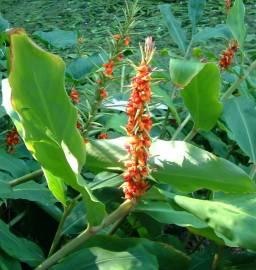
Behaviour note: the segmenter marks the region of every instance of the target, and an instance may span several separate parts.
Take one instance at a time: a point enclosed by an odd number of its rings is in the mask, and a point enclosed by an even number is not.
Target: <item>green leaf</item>
[[[189,261],[189,257],[184,254],[170,245],[166,244],[160,242],[152,241],[142,238],[121,238],[113,236],[101,235],[97,235],[87,241],[86,247],[99,247],[108,250],[118,252],[129,250],[138,247],[142,246],[150,255],[156,256],[159,265],[159,269],[164,270],[169,270],[170,265],[172,265],[172,270],[188,269],[187,268]]]
[[[3,150],[0,150],[0,171],[7,173],[13,178],[17,178],[27,174],[30,173],[29,167],[27,165],[24,161],[12,155],[8,154]]]
[[[3,199],[9,198],[10,195],[11,197],[12,190],[9,184],[8,183],[8,182],[2,180],[2,174],[0,174],[0,198]]]
[[[34,243],[24,238],[18,237],[11,232],[10,232],[7,224],[5,224],[1,219],[0,222],[0,248],[5,251],[8,255],[19,260],[23,262],[25,262],[31,266],[35,266],[41,262],[44,258],[43,254],[40,248]]]
[[[227,26],[228,25],[220,24],[213,27],[207,27],[202,30],[194,35],[192,39],[194,44],[196,42],[206,41],[212,38],[222,38],[229,41],[232,37],[232,34],[230,30]]]
[[[179,226],[186,227],[190,231],[195,234],[202,236],[214,241],[219,244],[223,244],[224,243],[221,238],[217,237],[211,228],[203,221],[199,219],[195,216],[181,208],[174,202],[175,193],[171,193],[161,189],[154,187],[152,187],[143,197],[139,204],[137,205],[135,210],[148,215],[157,221],[161,223],[170,224],[175,224]]]
[[[199,219],[193,215],[185,211],[175,209],[170,203],[165,202],[143,201],[145,202],[141,202],[136,208],[136,211],[144,213],[150,216],[154,219],[161,223],[170,224],[175,224],[179,226],[185,227],[206,228],[207,224]]]
[[[4,31],[10,27],[9,22],[1,16],[1,13],[0,16],[0,33]]]
[[[255,194],[241,195],[228,195],[220,194],[215,197],[214,201],[209,201],[190,198],[183,196],[175,195],[174,200],[178,205],[207,223],[215,232],[218,236],[224,240],[227,245],[232,246],[237,246],[256,251],[256,237],[254,232],[251,228],[256,227],[256,212],[255,207],[256,199]]]
[[[33,181],[32,181],[18,185],[14,187],[12,192],[9,197],[11,199],[22,199],[37,202],[39,202],[46,205],[53,205],[56,201],[55,199],[47,188],[44,184],[39,184]]]
[[[67,31],[61,30],[58,30],[60,29],[49,32],[37,31],[32,35],[47,44],[58,49],[64,49],[72,47],[76,45],[77,45],[77,41],[78,37],[76,32],[71,31]]]
[[[246,97],[242,96],[241,97],[237,97],[229,99],[224,103],[224,113],[223,115],[228,127],[232,132],[235,140],[239,145],[244,152],[248,155],[253,163],[256,163],[256,128],[255,124],[256,118],[256,105],[254,101]]]
[[[159,86],[159,85],[154,84],[152,85],[152,89],[153,97],[157,99],[158,99],[167,106],[171,113],[173,117],[174,117],[178,124],[180,124],[181,121],[180,120],[179,115],[175,106],[173,103],[171,96],[171,93],[167,93],[167,91],[166,91]]]
[[[65,184],[70,186],[82,193],[83,197],[88,208],[88,220],[93,224],[99,224],[105,214],[104,205],[95,199],[88,188],[86,183],[80,176],[80,171],[85,161],[85,149],[82,137],[76,127],[77,117],[77,112],[66,93],[64,86],[64,77],[65,65],[62,59],[41,49],[32,42],[22,30],[16,30],[11,35],[11,70],[9,78],[11,89],[7,87],[3,88],[4,99],[4,103],[8,108],[7,110],[11,117],[10,108],[5,104],[10,104],[9,98],[12,97],[12,103],[14,110],[18,113],[23,132],[22,135],[27,147],[32,153],[36,160],[40,162],[47,180],[49,188],[57,199],[66,205],[65,188]],[[66,120],[60,122],[60,117]],[[97,209],[96,215],[93,211]]]
[[[3,270],[22,270],[21,266],[18,260],[15,259],[2,252],[1,251],[0,258],[0,269]]]
[[[192,23],[192,28],[194,33],[196,26],[196,25],[199,21],[203,13],[204,8],[205,6],[206,0],[189,0],[188,7],[188,9],[189,17]]]
[[[104,52],[99,54],[95,54],[91,56],[84,56],[79,58],[75,60],[69,64],[66,71],[67,75],[71,77],[74,80],[80,80],[85,79],[87,75],[99,68],[103,63],[107,61],[107,56]]]
[[[128,119],[127,115],[123,113],[118,113],[120,114],[112,114],[108,119],[105,124],[105,128],[106,130],[111,129],[113,129],[121,134],[125,135],[126,133],[125,127],[127,123]]]
[[[221,88],[220,73],[219,69],[214,63],[206,63],[204,67],[191,81],[181,92],[184,102],[186,106],[189,110],[194,122],[196,128],[207,131],[213,128],[213,127],[217,122],[222,110],[223,105],[219,102],[220,86]]]
[[[87,217],[86,210],[84,204],[81,202],[79,202],[72,210],[65,220],[63,227],[62,234],[61,232],[62,235],[71,234],[78,234],[86,227]]]
[[[98,174],[97,174],[94,179],[89,185],[92,190],[95,190],[107,187],[116,187],[121,185],[123,181],[123,180],[122,176],[116,173],[106,172],[102,172]]]
[[[244,43],[246,36],[245,16],[245,7],[242,0],[235,0],[235,1],[229,12],[227,19],[227,24],[231,31],[234,37],[238,42],[240,47],[243,48]]]
[[[138,246],[129,250],[120,252],[115,252],[96,247],[87,249],[83,249],[68,256],[62,262],[55,266],[50,268],[50,270],[77,269],[75,270],[109,270],[113,269],[124,270],[134,270],[132,269],[141,270],[147,269],[150,270],[157,270],[158,266],[156,258],[146,251],[142,246]]]
[[[0,118],[1,118],[6,115],[6,113],[3,106],[0,105]]]
[[[189,84],[196,75],[203,69],[205,65],[203,63],[192,61],[183,60],[172,58],[170,60],[169,67],[171,79],[174,85],[175,84],[178,88],[183,88]]]
[[[188,143],[181,141],[170,141],[156,140],[152,145],[150,149],[150,164],[152,168],[151,174],[157,181],[171,185],[175,189],[186,192],[192,192],[204,188],[216,191],[232,192],[237,193],[255,192],[255,187],[248,175],[244,171],[234,164],[224,159],[219,158],[212,154]],[[124,171],[124,162],[128,157],[125,145],[129,140],[125,136],[120,138],[108,140],[95,140],[87,144],[87,161],[86,165],[88,169],[97,172],[104,170],[113,171]]]
[[[186,34],[182,28],[180,22],[176,19],[172,13],[170,4],[163,4],[159,5],[160,12],[161,12],[168,29],[170,35],[173,40],[178,46],[182,53],[185,54],[187,46],[187,41]]]

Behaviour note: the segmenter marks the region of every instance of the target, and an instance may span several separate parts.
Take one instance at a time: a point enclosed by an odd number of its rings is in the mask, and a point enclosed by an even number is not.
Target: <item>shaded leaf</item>
[[[228,127],[232,132],[235,140],[239,145],[244,152],[248,155],[253,163],[256,163],[256,128],[255,124],[256,118],[256,105],[254,101],[246,97],[242,96],[240,97],[232,98],[225,101],[224,106],[224,113],[223,115]]]
[[[77,43],[77,39],[78,37],[76,32],[70,31],[66,31],[58,29],[50,32],[37,31],[33,33],[33,36],[39,39],[45,43],[58,49],[64,49],[75,46]]]
[[[227,245],[243,247],[252,250],[256,251],[256,237],[254,231],[250,229],[256,226],[256,212],[255,207],[256,199],[255,194],[241,195],[228,195],[220,194],[215,197],[214,201],[209,201],[190,198],[183,196],[175,195],[174,200],[178,205],[199,218],[208,224],[208,226],[214,230],[218,237],[222,238]]]
[[[1,219],[0,222],[0,248],[5,251],[8,255],[28,264],[31,266],[35,266],[41,262],[44,258],[43,254],[40,248],[34,243],[24,238],[18,237],[11,232],[10,232],[7,224],[5,224]]]
[[[244,171],[234,164],[224,159],[216,157],[216,156],[191,144],[180,141],[170,141],[156,140],[152,145],[150,149],[150,164],[152,168],[151,174],[157,181],[171,185],[175,189],[186,192],[190,192],[204,188],[216,191],[232,192],[237,193],[255,192],[255,186],[249,177]],[[88,169],[97,172],[101,172],[102,168],[109,171],[124,171],[124,163],[128,158],[126,149],[125,148],[128,138],[124,137],[119,138],[108,140],[95,140],[87,144],[87,161],[86,165]]]
[[[101,270],[109,270],[113,269],[124,270],[134,270],[132,269],[141,270],[147,269],[152,270],[157,270],[158,266],[156,258],[147,252],[142,246],[138,246],[126,251],[118,252],[109,251],[98,247],[83,249],[72,254],[65,258],[62,262],[55,266],[50,268],[50,270],[77,269],[75,270],[85,270],[89,269],[94,270],[96,269]]]
[[[195,34],[192,39],[194,44],[196,42],[206,41],[212,38],[222,38],[229,41],[232,37],[232,34],[230,30],[227,25],[223,24],[219,24],[214,27],[206,27],[202,30]]]
[[[189,257],[182,252],[176,249],[171,245],[162,243],[160,242],[152,241],[142,238],[121,238],[113,236],[101,235],[97,235],[92,238],[86,243],[86,247],[101,247],[101,248],[113,251],[118,252],[129,250],[138,247],[142,246],[150,255],[156,256],[159,265],[159,269],[164,270],[169,270],[171,264],[173,270],[187,269],[189,261]]]
[[[240,47],[242,48],[246,37],[246,28],[244,18],[245,20],[245,7],[242,0],[235,0],[228,14],[227,20],[227,24],[229,27],[234,37],[238,42]]]
[[[192,27],[194,31],[196,27],[196,25],[199,21],[203,13],[204,8],[205,6],[206,0],[189,0],[188,7],[188,9],[189,17],[192,23]]]
[[[173,40],[178,46],[181,51],[185,54],[187,46],[187,41],[186,34],[182,28],[180,22],[176,19],[172,13],[170,4],[161,4],[163,5],[159,5],[160,12],[161,12],[167,27],[170,35]]]
[[[97,69],[105,62],[107,61],[107,55],[103,53],[99,53],[101,54],[95,54],[91,56],[84,56],[75,60],[68,65],[66,72],[73,80],[80,80],[85,79],[86,76]]]

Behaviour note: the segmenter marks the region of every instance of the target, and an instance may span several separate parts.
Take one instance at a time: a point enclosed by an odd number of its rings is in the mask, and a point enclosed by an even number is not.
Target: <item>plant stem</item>
[[[175,140],[180,133],[189,121],[191,119],[191,115],[189,114],[183,121],[177,129],[173,135],[171,139],[171,140]]]
[[[169,108],[168,108],[164,119],[162,124],[163,128],[159,137],[161,139],[163,139],[165,135],[167,130],[166,127],[168,124],[168,123],[170,112]]]
[[[9,185],[12,187],[16,186],[31,180],[34,178],[38,177],[43,175],[43,173],[42,169],[38,169],[40,170],[37,170],[31,173],[25,175],[21,177],[15,179],[9,182]]]
[[[256,174],[256,164],[253,164],[250,172],[249,175],[252,180],[254,180],[254,178]]]
[[[219,246],[218,250],[215,254],[213,259],[212,268],[210,269],[214,270],[217,270],[221,260],[224,250],[225,246]]]
[[[251,63],[251,64],[247,69],[244,75],[244,76],[239,77],[229,88],[222,96],[220,100],[223,101],[227,99],[237,88],[249,75],[255,68],[256,70],[256,60]]]
[[[185,140],[182,140],[187,142],[193,139],[196,134],[197,134],[198,131],[199,130],[193,127],[191,130],[184,139]]]
[[[35,270],[46,270],[56,263],[62,258],[71,253],[80,246],[87,240],[91,237],[96,234],[101,230],[106,227],[121,219],[130,213],[130,212],[134,207],[137,201],[133,200],[127,200],[119,206],[116,210],[106,217],[104,219],[100,225],[92,227],[88,225],[87,229],[74,239],[72,240],[55,253],[50,257],[45,260],[42,264],[35,268]]]
[[[73,199],[67,207],[64,207],[64,211],[60,221],[55,235],[49,252],[48,257],[52,255],[55,251],[58,245],[61,238],[61,234],[64,223],[67,217],[70,213],[74,207],[76,203],[77,199],[77,197]]]
[[[244,75],[244,76],[239,77],[228,89],[225,93],[221,96],[220,101],[224,101],[232,95],[233,93],[237,88],[249,75],[255,68],[256,70],[256,60],[254,61],[253,61],[246,71]],[[191,115],[188,115],[178,128],[174,134],[171,140],[177,139],[176,138],[191,118]],[[194,130],[193,137],[189,139],[191,139],[194,137],[199,130],[198,129],[196,133]],[[186,138],[185,139],[186,141]]]
[[[112,236],[110,235],[114,235],[117,230],[122,224],[127,216],[126,214],[125,216],[124,216],[116,222],[108,234],[108,235]]]

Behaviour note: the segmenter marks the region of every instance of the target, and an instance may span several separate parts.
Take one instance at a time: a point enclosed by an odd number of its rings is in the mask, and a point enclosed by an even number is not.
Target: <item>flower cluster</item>
[[[79,103],[80,101],[80,95],[78,91],[74,88],[73,88],[70,93],[70,99],[75,103]]]
[[[149,156],[149,148],[151,144],[149,133],[152,127],[152,121],[149,114],[146,111],[146,104],[150,102],[151,98],[151,90],[150,86],[151,76],[151,70],[149,66],[150,61],[154,52],[154,44],[151,38],[147,38],[146,41],[141,63],[138,67],[136,67],[137,74],[132,80],[132,90],[131,95],[128,101],[127,111],[128,119],[128,123],[126,127],[128,136],[130,137],[129,143],[126,147],[130,157],[129,161],[125,162],[126,170],[123,177],[125,182],[122,186],[126,199],[137,198],[144,194],[149,187],[146,179],[149,173],[149,168],[147,163]]]
[[[17,128],[14,128],[6,134],[6,139],[7,151],[10,153],[14,151],[14,146],[18,144],[20,140],[19,137],[18,133],[16,129]]]
[[[226,9],[228,13],[230,9],[231,8],[232,2],[231,0],[226,0]]]
[[[108,134],[106,133],[100,133],[98,137],[100,139],[108,139]]]
[[[226,50],[222,52],[219,62],[219,66],[223,69],[227,69],[231,64],[233,60],[234,56],[238,49],[238,45],[237,41],[232,41],[229,45],[229,46]]]

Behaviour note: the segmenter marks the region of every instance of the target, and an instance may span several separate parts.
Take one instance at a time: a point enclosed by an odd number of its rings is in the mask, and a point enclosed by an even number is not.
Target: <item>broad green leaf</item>
[[[256,119],[256,103],[252,100],[246,97],[242,96],[241,97],[237,97],[229,99],[224,103],[224,113],[223,115],[228,127],[232,132],[235,140],[239,145],[244,152],[248,155],[253,163],[256,163],[256,125],[255,127]]]
[[[174,104],[173,103],[171,96],[171,93],[166,91],[159,86],[160,85],[154,84],[156,85],[152,85],[152,89],[153,97],[160,100],[161,102],[167,106],[172,116],[174,117],[178,124],[180,124],[180,118],[176,108]]]
[[[191,144],[180,141],[169,141],[158,140],[152,144],[150,151],[152,158],[152,167],[156,169],[152,171],[153,177],[158,181],[169,184],[180,191],[189,192],[204,188],[210,189],[214,191],[219,191],[241,193],[255,192],[255,186],[251,181],[248,175],[244,171],[234,164],[222,158],[219,158],[214,155]]]
[[[8,255],[19,260],[23,262],[25,262],[31,266],[35,266],[41,262],[44,258],[43,254],[40,248],[34,243],[24,238],[18,237],[11,232],[10,231],[7,224],[5,224],[1,219],[0,222],[0,248],[5,251]]]
[[[113,129],[121,134],[126,135],[126,132],[125,127],[127,123],[128,119],[127,115],[123,113],[119,113],[118,115],[117,113],[112,115],[111,115],[106,122],[104,126],[106,130],[109,129]]]
[[[21,160],[16,157],[6,153],[4,150],[0,150],[0,171],[7,173],[12,177],[15,178],[17,178],[27,174],[30,173],[29,167],[26,165],[25,161]]]
[[[207,131],[213,128],[213,127],[217,122],[222,110],[222,105],[219,101],[220,89],[221,85],[219,68],[213,63],[209,63],[204,65],[204,67],[181,92],[185,104],[188,109],[194,121],[195,127],[196,128]]]
[[[33,33],[33,36],[39,39],[45,43],[58,49],[65,49],[77,45],[77,41],[78,37],[76,32],[70,31],[66,31],[58,29],[50,32],[36,31],[37,32]]]
[[[98,247],[90,248],[86,249],[82,249],[70,255],[57,265],[48,269],[51,270],[76,269],[77,270],[110,270],[114,269],[123,270],[142,270],[146,269],[151,270],[158,270],[158,264],[156,258],[145,250],[142,246],[138,246],[126,251],[118,252],[109,251]]]
[[[206,41],[212,38],[222,38],[229,41],[232,37],[232,34],[229,28],[224,24],[220,24],[213,27],[207,27],[195,34],[192,39],[193,41],[193,43],[204,41]]]
[[[246,36],[245,16],[245,7],[242,0],[235,0],[235,1],[229,12],[227,19],[227,24],[230,29],[232,33],[234,38],[238,41],[240,47],[243,48],[243,46]]]
[[[80,171],[85,161],[85,149],[82,137],[76,127],[77,117],[77,112],[66,93],[64,86],[64,77],[65,65],[62,59],[41,49],[32,42],[22,30],[18,30],[11,33],[11,70],[9,78],[11,89],[12,104],[13,108],[18,114],[22,128],[25,132],[21,133],[27,147],[32,153],[35,159],[39,161],[43,169],[50,189],[56,198],[64,204],[66,203],[65,190],[65,184],[72,187],[82,194],[88,208],[88,216],[89,222],[96,224],[100,223],[105,214],[104,205],[95,199],[88,188],[85,181],[80,176]],[[4,99],[10,98],[10,90],[7,86],[3,91]],[[3,104],[9,104],[6,100]],[[97,208],[97,214],[93,213]],[[66,121],[59,121],[64,118]]]
[[[81,202],[79,202],[72,210],[65,220],[61,234],[63,235],[70,234],[78,234],[83,230],[85,229],[87,221],[87,216],[85,207],[83,203]]]
[[[206,0],[189,0],[188,5],[188,9],[189,17],[192,23],[192,27],[194,33],[196,26],[196,25],[199,21],[203,13],[204,8],[205,6]]]
[[[244,171],[234,164],[224,159],[216,157],[216,156],[191,144],[180,141],[170,141],[156,140],[152,145],[150,149],[150,162],[152,169],[151,174],[157,181],[171,185],[175,189],[186,192],[192,192],[199,189],[206,188],[215,191],[219,191],[239,193],[255,192],[255,187],[248,175]],[[87,144],[87,160],[86,165],[88,169],[97,172],[101,172],[102,168],[109,171],[124,171],[124,162],[128,157],[125,145],[129,139],[125,137],[108,140],[95,140]]]
[[[163,4],[159,5],[160,12],[161,12],[167,27],[170,35],[173,40],[178,46],[182,53],[185,54],[187,46],[187,41],[186,34],[182,28],[180,22],[176,19],[172,13],[170,4]]]
[[[32,181],[18,185],[13,188],[11,193],[8,198],[13,199],[22,199],[41,203],[47,205],[47,204],[52,205],[57,201],[55,199],[47,188],[44,184],[39,184],[33,181]]]
[[[116,173],[106,172],[102,172],[98,174],[97,174],[92,182],[89,183],[89,187],[93,190],[95,190],[107,187],[116,187],[121,185],[123,181],[123,180],[122,176]]]
[[[213,150],[213,154],[214,153],[221,157],[226,157],[229,153],[229,149],[228,145],[223,142],[220,137],[218,137],[215,133],[211,132],[203,132],[203,131],[199,133],[201,135],[206,139],[207,139],[210,145]]]
[[[183,88],[189,84],[196,75],[203,69],[205,65],[203,63],[192,61],[183,60],[179,59],[171,58],[170,60],[169,67],[171,79],[174,85],[175,85],[180,88]]]
[[[0,269],[3,270],[22,270],[21,266],[19,261],[13,258],[2,252],[0,254]]]
[[[220,194],[215,197],[214,201],[209,201],[190,198],[184,196],[176,195],[173,200],[182,208],[196,216],[209,225],[209,227],[213,229],[217,235],[224,240],[227,245],[241,247],[256,251],[256,236],[252,228],[256,227],[256,212],[255,207],[256,199],[255,194],[241,195],[225,195]]]
[[[165,244],[160,242],[152,241],[142,238],[121,238],[113,236],[102,235],[98,235],[88,240],[85,246],[88,247],[99,247],[111,251],[120,252],[135,248],[141,246],[151,255],[156,256],[159,265],[159,269],[164,270],[169,270],[170,264],[173,270],[187,269],[189,261],[189,257],[169,244]]]
[[[105,62],[107,61],[107,55],[103,53],[99,53],[101,54],[96,54],[89,56],[84,56],[77,59],[70,63],[67,68],[66,73],[74,80],[80,80],[85,79],[86,76],[97,69]]]
[[[166,202],[148,201],[143,201],[145,202],[141,202],[136,208],[136,211],[144,213],[150,216],[159,222],[167,224],[175,224],[179,226],[185,227],[206,228],[207,224],[199,219],[193,215],[185,211],[175,209],[171,204]]]
[[[12,190],[10,186],[6,180],[5,182],[3,178],[2,180],[2,175],[4,174],[0,174],[0,198],[3,199],[9,198],[10,195],[11,197]]]
[[[142,198],[135,210],[144,214],[148,215],[157,221],[161,223],[170,224],[175,224],[179,226],[186,227],[190,231],[195,234],[205,237],[219,244],[223,244],[224,243],[222,239],[216,236],[213,230],[209,228],[207,224],[190,213],[179,207],[173,200],[176,194],[154,187],[152,187]]]
[[[3,107],[0,105],[0,118],[1,118],[6,115],[6,113]]]

